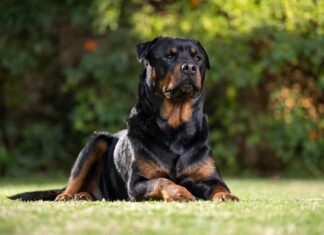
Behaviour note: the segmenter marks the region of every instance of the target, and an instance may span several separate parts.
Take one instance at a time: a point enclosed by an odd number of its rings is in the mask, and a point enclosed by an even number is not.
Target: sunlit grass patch
[[[63,203],[51,202],[34,202],[28,203],[8,200],[6,196],[27,190],[33,190],[59,188],[64,185],[64,181],[49,180],[47,184],[45,180],[21,180],[0,180],[0,234],[107,234],[111,235],[118,234],[210,234],[320,234],[324,231],[324,182],[320,180],[282,180],[278,181],[268,180],[227,180],[233,192],[241,198],[240,203],[217,203],[200,201],[192,203],[143,202],[139,203],[129,202],[67,202]]]

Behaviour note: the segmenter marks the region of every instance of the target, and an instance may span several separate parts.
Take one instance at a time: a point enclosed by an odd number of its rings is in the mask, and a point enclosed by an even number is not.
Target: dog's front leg
[[[156,200],[163,200],[168,202],[173,201],[195,201],[195,198],[186,188],[176,184],[172,181],[168,179],[164,178],[158,178],[156,179],[133,182],[131,182],[129,191],[131,199],[136,201],[149,200],[151,199]]]
[[[233,195],[228,189],[223,186],[219,184],[216,184],[210,196],[210,199],[213,201],[221,202],[222,201],[239,201],[239,198]]]
[[[179,165],[180,170],[179,173],[179,184],[182,185],[188,189],[196,196],[205,200],[220,201],[239,201],[239,198],[232,194],[222,178],[212,157],[207,156],[196,162],[189,164],[185,164]]]

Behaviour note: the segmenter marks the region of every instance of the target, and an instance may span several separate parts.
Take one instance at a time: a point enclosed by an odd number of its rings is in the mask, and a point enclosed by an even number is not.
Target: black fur
[[[37,201],[39,200],[52,201],[55,199],[58,194],[64,191],[64,189],[58,189],[54,190],[49,190],[39,191],[29,192],[18,194],[8,197],[9,198],[13,200],[19,200],[17,199],[24,201]]]

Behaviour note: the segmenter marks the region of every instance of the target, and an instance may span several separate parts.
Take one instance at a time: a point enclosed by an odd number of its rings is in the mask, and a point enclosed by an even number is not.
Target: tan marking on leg
[[[140,173],[148,179],[154,179],[164,177],[168,175],[168,171],[165,167],[148,160],[143,159],[140,159],[136,160],[136,165]]]
[[[98,140],[95,147],[95,150],[94,150],[97,155],[100,154],[101,154],[105,153],[108,149],[109,146],[108,146],[107,142],[102,140]],[[98,156],[96,157],[100,157],[102,156]]]
[[[98,140],[95,145],[94,151],[88,157],[83,163],[82,168],[79,173],[76,177],[71,176],[64,192],[58,195],[55,200],[58,201],[64,201],[73,199],[73,196],[77,193],[78,193],[80,189],[83,185],[91,167],[92,167],[94,163],[100,159],[105,151],[107,151],[108,147],[108,145],[105,141],[101,140]]]
[[[148,193],[145,197],[149,199],[162,200],[169,202],[172,201],[183,201],[181,202],[188,201],[194,201],[196,200],[194,196],[185,188],[172,182],[172,181],[165,178],[160,178],[155,180],[154,185],[152,192]]]
[[[57,196],[55,199],[55,201],[69,201],[73,199],[73,196],[69,194],[62,192],[64,193],[62,193],[58,195]]]
[[[214,201],[218,202],[227,201],[239,201],[239,198],[233,195],[224,187],[220,185],[216,185],[212,194],[211,195],[211,200]]]
[[[190,165],[189,165],[179,173],[179,176],[184,176],[194,181],[205,180],[209,179],[215,172],[216,170],[215,162],[210,158],[203,160]]]
[[[74,195],[74,200],[83,201],[94,201],[94,199],[92,195],[90,193],[86,192],[81,192]]]
[[[79,190],[84,182],[84,181],[89,170],[94,161],[95,155],[96,154],[92,154],[87,161],[84,162],[81,170],[77,177],[73,178],[74,177],[71,177],[66,188],[63,193],[59,194],[56,198],[55,200],[58,201],[66,201],[67,199],[72,200],[75,194],[78,193]]]

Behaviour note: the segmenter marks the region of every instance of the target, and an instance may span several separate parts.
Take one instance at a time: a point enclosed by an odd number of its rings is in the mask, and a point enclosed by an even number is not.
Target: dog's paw
[[[173,201],[186,202],[191,201],[195,201],[196,199],[187,189],[181,186],[177,185],[168,185],[162,190],[162,194],[164,201],[170,202]]]
[[[220,202],[227,201],[239,201],[239,198],[235,196],[230,193],[226,192],[221,192],[214,194],[214,195],[212,199],[212,201]]]
[[[85,192],[81,192],[79,193],[74,195],[74,200],[81,201],[93,201],[94,199],[89,193]]]
[[[73,199],[73,196],[69,194],[62,192],[64,193],[59,194],[55,199],[55,201],[69,201]]]

